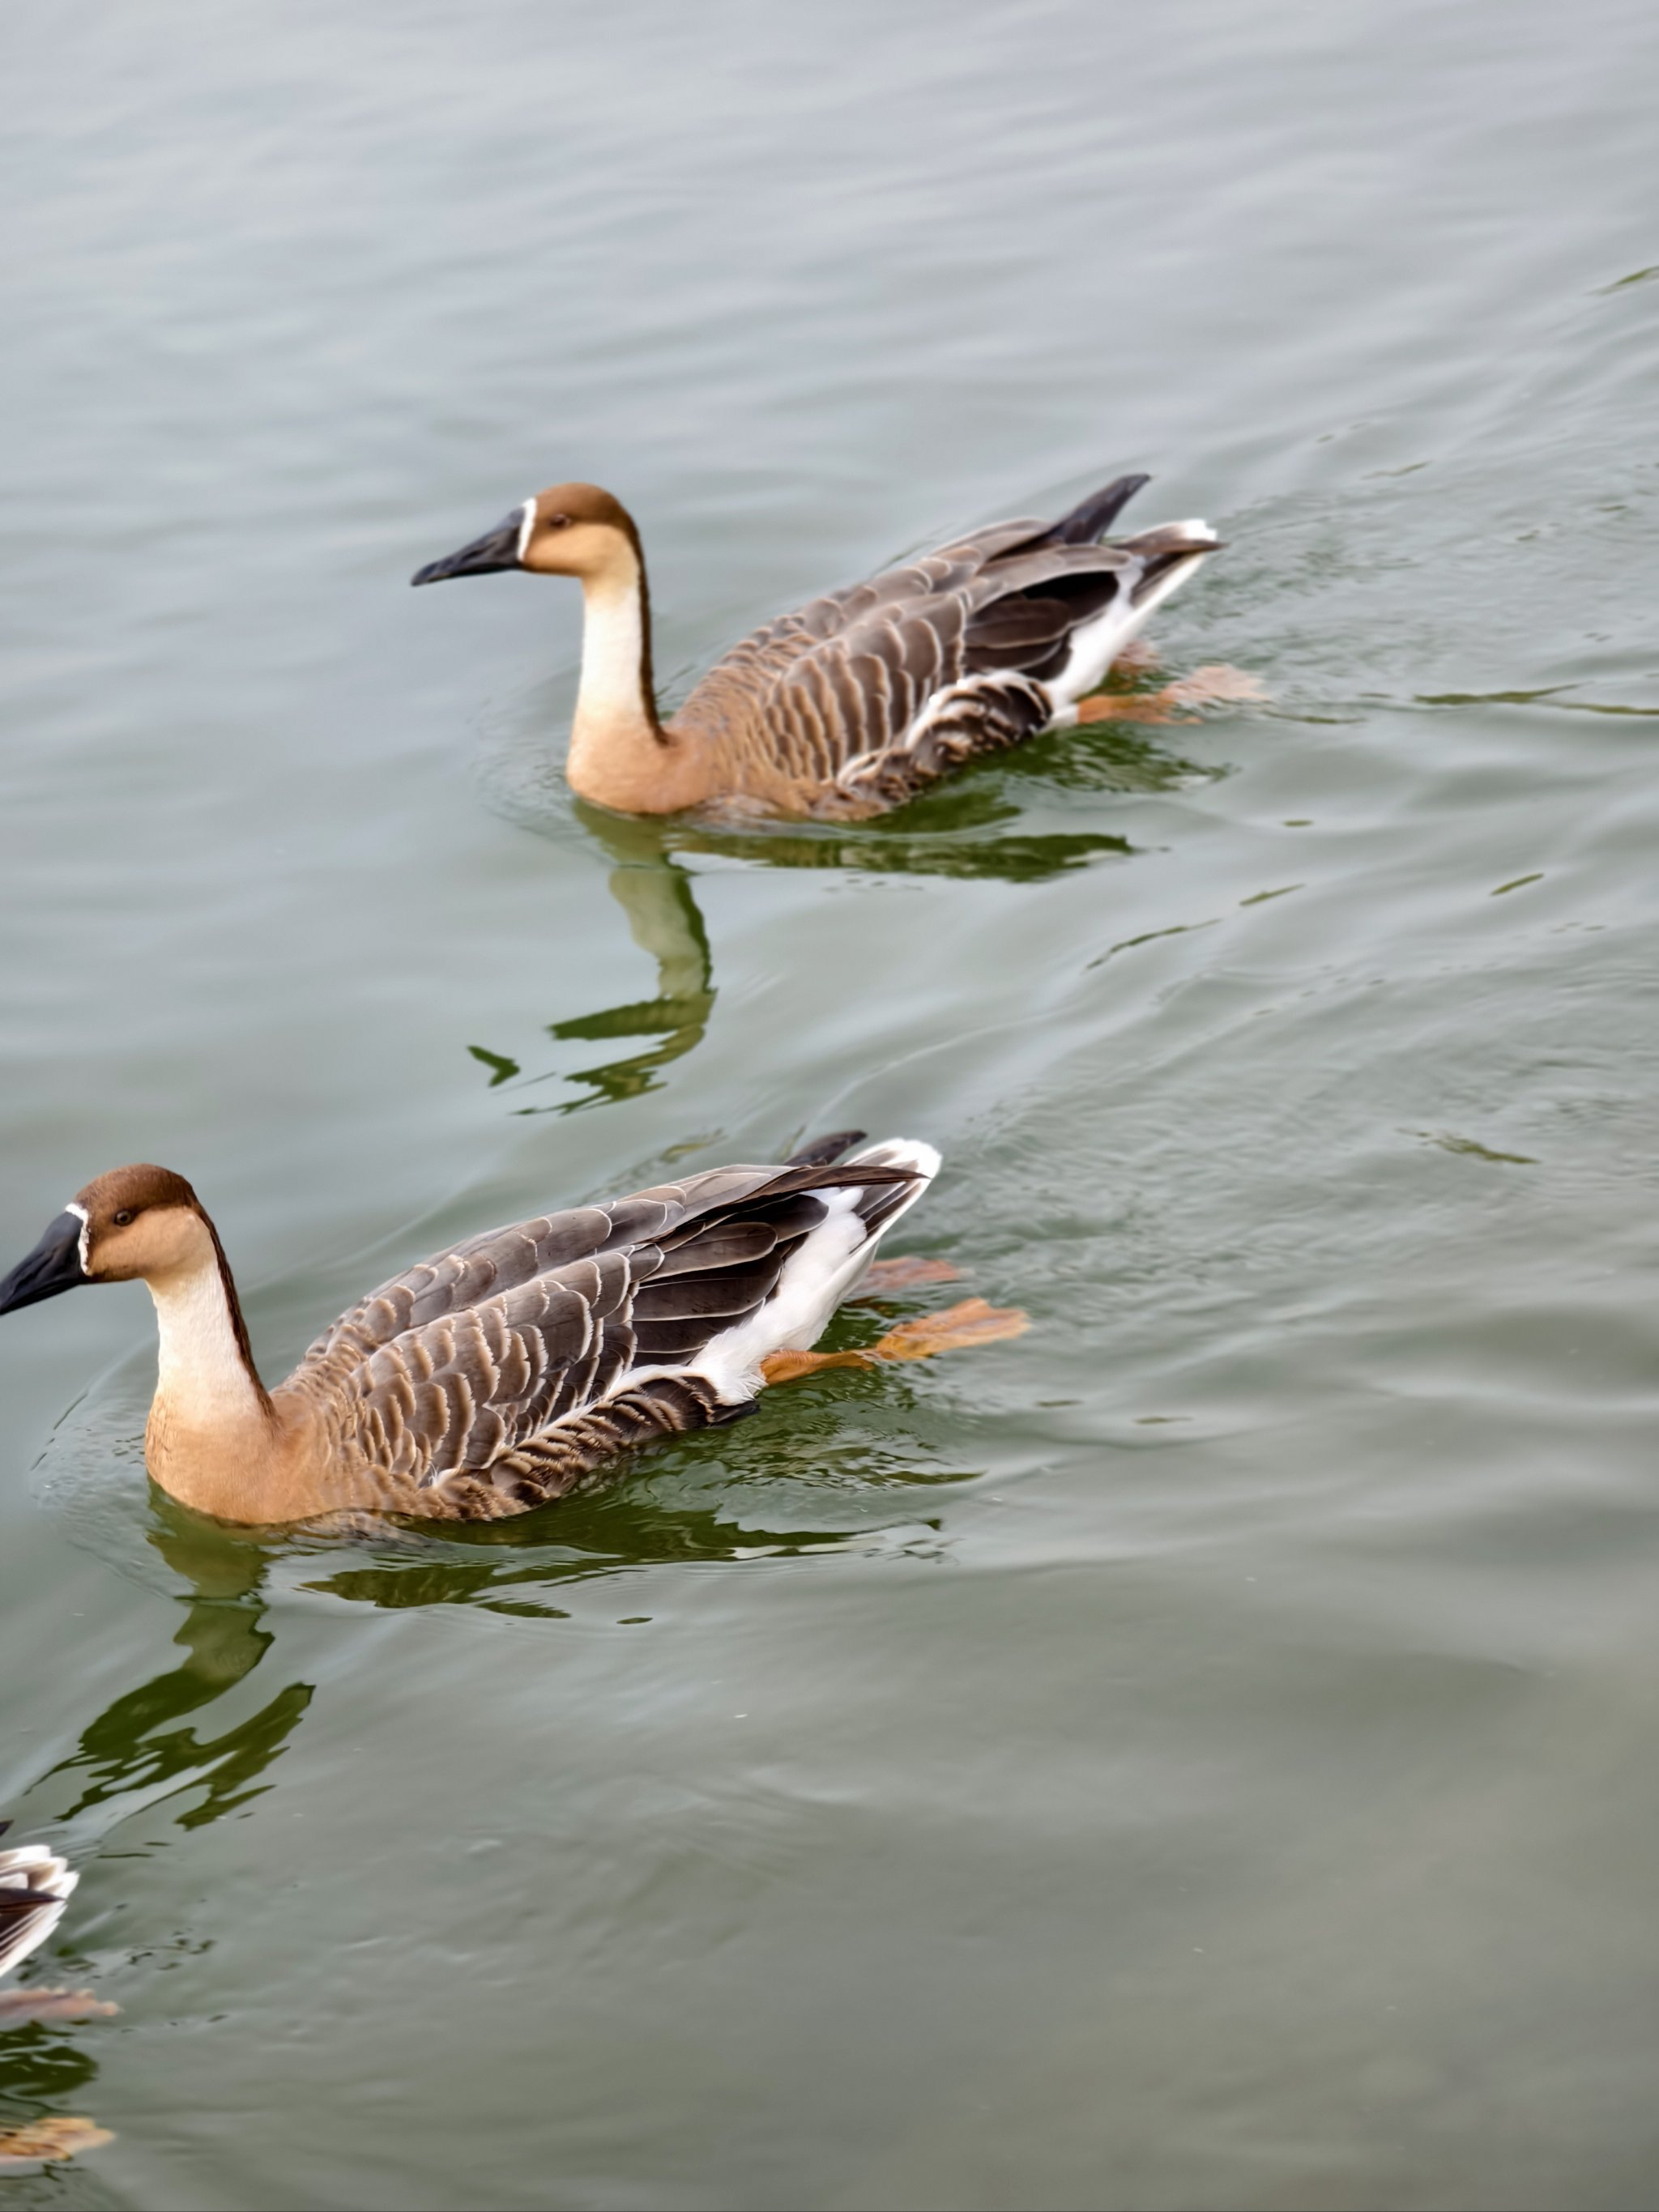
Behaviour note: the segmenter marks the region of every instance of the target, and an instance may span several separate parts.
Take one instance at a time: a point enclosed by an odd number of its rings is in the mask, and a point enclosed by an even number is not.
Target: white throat
[[[225,1288],[216,1263],[210,1260],[204,1266],[177,1272],[149,1284],[157,1312],[159,1340],[157,1399],[173,1417],[189,1428],[206,1430],[239,1424],[264,1413],[259,1396],[244,1364]]]

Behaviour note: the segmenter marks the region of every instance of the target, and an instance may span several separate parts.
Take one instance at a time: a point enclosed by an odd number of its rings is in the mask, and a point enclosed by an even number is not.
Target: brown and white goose
[[[659,714],[653,683],[648,590],[639,532],[626,509],[609,492],[583,483],[560,484],[526,500],[491,532],[414,574],[415,585],[514,568],[579,578],[584,589],[584,654],[566,771],[580,797],[620,811],[660,814],[714,802],[832,819],[870,816],[902,803],[957,764],[1079,719],[1079,707],[1152,611],[1219,544],[1200,520],[1171,524],[1109,544],[1097,542],[1147,477],[1122,476],[1054,523],[1026,519],[988,526],[866,582],[829,593],[753,633],[714,665],[667,723]]]
[[[158,1380],[146,1431],[146,1462],[156,1482],[189,1507],[236,1523],[289,1522],[356,1508],[430,1519],[507,1517],[568,1493],[635,1445],[745,1414],[763,1381],[868,1356],[806,1352],[869,1269],[878,1242],[922,1193],[940,1164],[927,1144],[896,1139],[840,1158],[860,1132],[815,1143],[781,1164],[725,1166],[619,1199],[528,1219],[475,1237],[404,1272],[355,1306],[316,1340],[288,1381],[267,1391],[255,1368],[237,1295],[216,1229],[185,1180],[152,1164],[120,1168],[88,1184],[0,1285],[0,1314],[83,1285],[143,1279],[154,1297],[160,1335]],[[1018,1332],[1024,1319],[971,1302],[954,1310],[964,1326],[881,1352],[900,1358]]]

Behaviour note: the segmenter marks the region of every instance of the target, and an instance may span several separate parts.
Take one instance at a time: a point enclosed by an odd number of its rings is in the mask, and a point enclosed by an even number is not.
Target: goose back
[[[465,1517],[495,1517],[564,1493],[624,1449],[655,1433],[708,1426],[750,1410],[747,1390],[732,1390],[710,1347],[756,1316],[775,1294],[790,1261],[837,1204],[850,1210],[866,1241],[915,1193],[916,1170],[873,1159],[837,1164],[726,1167],[602,1204],[568,1209],[482,1234],[404,1272],[358,1304],[314,1342],[284,1389],[309,1401],[326,1419],[340,1455],[378,1470],[394,1487],[421,1493],[410,1510]]]
[[[833,591],[762,627],[729,652],[691,692],[668,731],[718,752],[730,781],[766,800],[830,817],[877,811],[901,801],[962,760],[1020,742],[1065,711],[1079,636],[1115,608],[1127,636],[1151,585],[1214,547],[1182,525],[1107,546],[1091,539],[1145,479],[1123,478],[1054,524],[1028,518],[991,526],[862,583]]]

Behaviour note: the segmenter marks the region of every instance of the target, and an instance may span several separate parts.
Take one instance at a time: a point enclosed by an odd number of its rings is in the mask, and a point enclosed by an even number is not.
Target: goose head
[[[637,580],[641,571],[638,536],[631,517],[614,496],[596,485],[569,482],[547,489],[515,508],[495,526],[449,556],[424,565],[410,580],[416,586],[460,577],[519,568],[542,574],[574,576],[587,583]]]
[[[133,1164],[105,1174],[86,1185],[52,1222],[32,1251],[0,1283],[0,1314],[20,1309],[85,1285],[142,1279],[152,1284],[222,1265],[216,1234],[191,1188],[181,1176],[152,1164]]]

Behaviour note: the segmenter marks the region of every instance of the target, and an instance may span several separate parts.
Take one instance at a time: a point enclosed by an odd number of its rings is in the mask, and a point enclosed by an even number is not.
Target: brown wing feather
[[[890,805],[970,754],[1015,744],[1050,719],[1053,706],[1035,688],[1065,666],[1072,637],[1139,573],[1136,557],[1112,546],[1045,542],[1050,526],[1024,520],[982,531],[866,583],[830,593],[763,627],[730,652],[692,692],[672,727],[720,744],[735,763],[749,754],[796,786],[831,786],[854,770],[849,788],[872,800]],[[905,739],[942,700],[947,708],[933,743],[908,759]],[[980,694],[984,678],[1018,679]],[[969,688],[960,704],[949,695],[963,684]]]
[[[558,1479],[615,1455],[606,1438],[634,1421],[687,1427],[735,1415],[699,1377],[678,1377],[672,1392],[651,1385],[633,1413],[616,1413],[630,1370],[694,1361],[711,1339],[756,1311],[771,1296],[793,1252],[825,1215],[818,1191],[865,1186],[859,1208],[873,1226],[913,1183],[908,1170],[857,1163],[721,1169],[623,1199],[492,1231],[406,1272],[363,1301],[316,1342],[290,1382],[325,1405],[349,1449],[391,1477],[423,1487],[460,1482],[447,1510],[482,1511],[477,1486],[511,1457],[510,1486]]]

